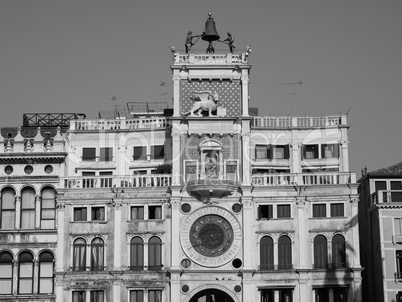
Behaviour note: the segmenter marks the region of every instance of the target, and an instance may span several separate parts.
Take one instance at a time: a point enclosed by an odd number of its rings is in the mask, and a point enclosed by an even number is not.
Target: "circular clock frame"
[[[210,267],[217,267],[225,264],[229,262],[238,254],[241,247],[241,242],[242,234],[240,224],[235,216],[224,208],[213,206],[207,206],[199,209],[190,214],[184,221],[181,226],[180,239],[184,253],[194,262],[200,265]]]

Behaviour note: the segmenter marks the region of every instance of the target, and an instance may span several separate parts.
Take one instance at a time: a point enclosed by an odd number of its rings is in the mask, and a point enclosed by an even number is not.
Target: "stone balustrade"
[[[332,172],[330,173],[291,173],[269,174],[256,174],[251,176],[251,181],[252,185],[257,186],[275,186],[298,185],[326,185],[343,184],[356,183],[356,177],[355,173],[349,172]]]

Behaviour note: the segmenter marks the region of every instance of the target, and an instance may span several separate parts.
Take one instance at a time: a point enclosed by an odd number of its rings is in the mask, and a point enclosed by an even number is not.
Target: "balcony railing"
[[[176,52],[173,58],[175,65],[189,64],[193,64],[197,65],[202,64],[243,64],[247,63],[248,59],[247,52],[243,53],[236,54],[228,53],[220,53],[222,54],[216,53],[212,54],[200,53],[190,53],[188,54]]]
[[[262,128],[306,128],[323,127],[343,125],[347,125],[346,119],[346,115],[331,115],[327,116],[307,117],[309,116],[299,117],[286,116],[278,117],[273,116],[265,117],[253,117],[251,127]]]
[[[402,202],[402,190],[378,190],[380,191],[376,192],[371,195],[373,205],[374,204],[383,203],[387,203]]]
[[[84,188],[100,188],[123,187],[165,187],[171,185],[171,175],[167,174],[152,174],[148,175],[140,175],[118,176],[89,176],[67,177],[61,177],[61,186],[68,189],[77,188],[77,189]]]
[[[152,129],[165,128],[170,127],[169,120],[164,117],[151,117],[147,118],[123,119],[107,119],[85,120],[74,120],[70,122],[70,130],[76,131],[95,130],[125,130],[148,129]]]
[[[270,174],[256,174],[251,176],[252,181],[251,181],[254,186],[275,186],[298,185],[328,185],[341,184],[356,183],[356,177],[354,173],[348,172],[333,172],[331,173],[292,173]]]

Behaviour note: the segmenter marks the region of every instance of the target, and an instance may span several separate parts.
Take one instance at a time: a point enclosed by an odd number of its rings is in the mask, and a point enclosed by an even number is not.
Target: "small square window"
[[[74,221],[87,221],[87,208],[85,207],[77,207],[73,209],[74,213]]]
[[[146,150],[146,146],[135,146],[137,147],[133,147],[133,160],[146,160],[147,158]]]
[[[85,302],[86,294],[86,292],[84,291],[73,291],[72,294],[72,302]]]
[[[131,209],[131,215],[130,219],[133,220],[143,220],[144,218],[144,207],[142,206],[132,206]]]
[[[96,157],[96,148],[83,148],[82,153],[82,160],[87,161],[95,161]]]
[[[273,205],[259,205],[259,219],[269,219],[273,218]]]
[[[344,204],[342,203],[334,203],[330,205],[331,218],[332,217],[344,217]]]
[[[91,220],[96,221],[101,221],[105,220],[105,207],[92,207],[91,210]]]
[[[266,145],[256,145],[255,148],[255,158],[258,159],[267,159],[268,157],[268,149]]]
[[[100,161],[112,161],[113,159],[113,149],[112,147],[108,147],[106,148],[100,148]]]
[[[291,216],[291,206],[289,205],[277,205],[277,218],[290,218]]]
[[[90,291],[90,302],[103,302],[104,300],[104,293],[105,292],[97,290],[99,291]]]
[[[303,158],[308,159],[318,158],[318,145],[303,145]]]
[[[162,219],[162,207],[160,206],[149,206],[148,210],[149,214],[149,219]]]
[[[326,204],[313,204],[313,217],[317,218],[322,217],[326,217]]]
[[[151,146],[151,159],[164,159],[164,146],[162,145],[158,145],[154,146]]]
[[[339,158],[339,145],[337,144],[323,144],[321,147],[322,158]]]

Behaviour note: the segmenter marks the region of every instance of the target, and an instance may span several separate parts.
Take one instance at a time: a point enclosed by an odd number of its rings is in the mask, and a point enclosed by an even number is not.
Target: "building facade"
[[[402,162],[392,166],[367,173],[365,172],[363,176],[359,181],[359,192],[360,196],[359,209],[360,238],[361,246],[361,254],[362,266],[366,268],[363,272],[363,295],[364,301],[398,301],[402,301],[402,231],[401,227],[402,217]]]
[[[68,128],[11,129],[3,128],[4,146],[0,152],[1,207],[0,212],[0,300],[27,301],[48,301],[213,302],[361,301],[361,271],[357,217],[358,201],[356,177],[349,169],[347,122],[345,115],[310,117],[249,116],[250,49],[238,52],[204,53],[193,51],[182,53],[172,49],[173,110],[152,110],[138,111],[134,105],[113,118],[91,120],[74,116],[70,117]],[[41,126],[42,118],[33,123]]]

